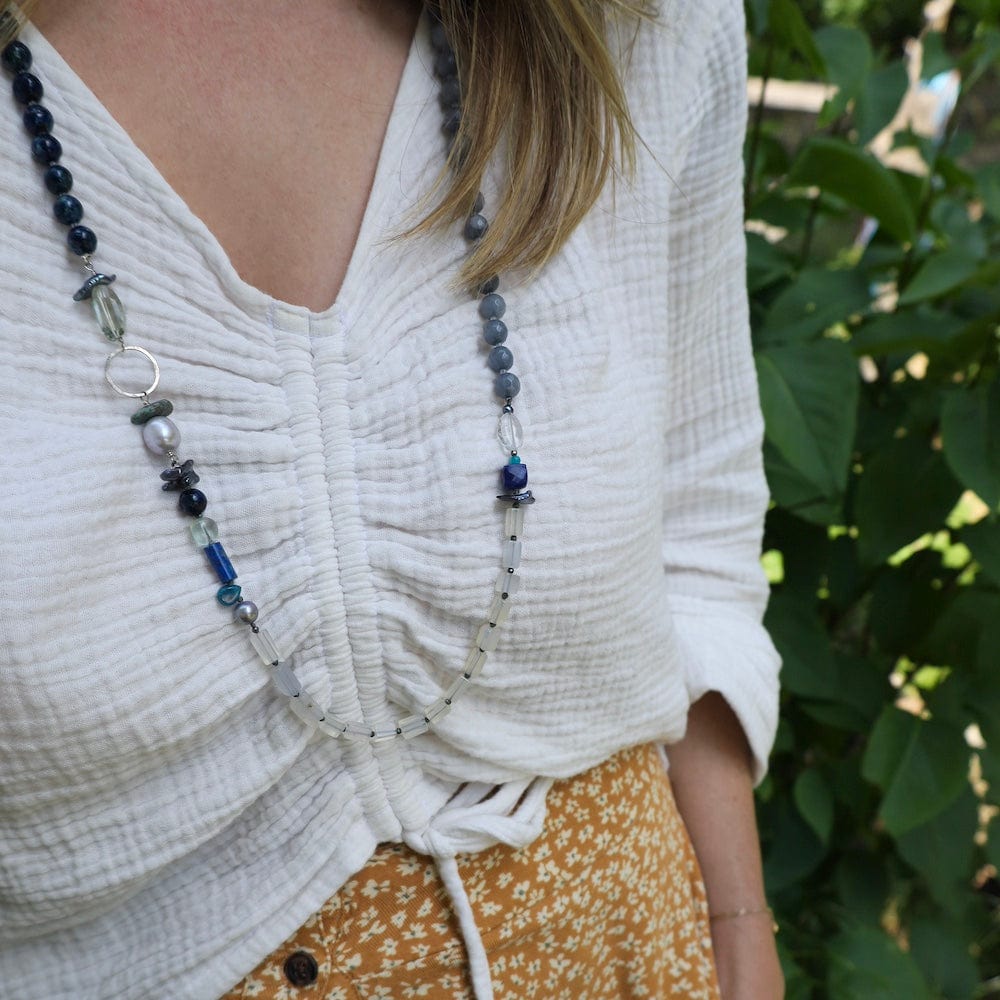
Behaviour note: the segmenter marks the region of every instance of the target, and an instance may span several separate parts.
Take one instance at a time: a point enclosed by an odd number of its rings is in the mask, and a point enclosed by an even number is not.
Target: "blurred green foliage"
[[[910,1000],[1000,996],[1000,469],[1000,162],[971,167],[980,137],[963,134],[963,103],[980,88],[993,87],[1000,54],[1000,0],[966,0],[957,4],[947,36],[925,34],[923,82],[959,80],[956,111],[929,137],[904,128],[895,138],[921,172],[892,170],[866,148],[899,107],[908,79],[899,44],[871,34],[888,18],[914,35],[913,4],[892,10],[860,0],[747,0],[751,66],[759,75],[826,82],[837,88],[807,129],[783,116],[753,110],[747,141],[748,276],[755,350],[766,430],[765,462],[773,500],[765,528],[765,562],[774,584],[766,622],[784,658],[782,717],[770,773],[757,794],[768,889],[778,915],[789,1000]]]

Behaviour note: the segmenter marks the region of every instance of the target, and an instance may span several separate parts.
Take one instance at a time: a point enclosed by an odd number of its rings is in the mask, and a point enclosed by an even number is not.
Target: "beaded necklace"
[[[52,133],[54,117],[42,103],[44,86],[31,71],[33,59],[28,46],[16,38],[0,53],[0,63],[11,76],[14,99],[24,107],[22,121],[31,138],[31,155],[43,168],[44,185],[54,197],[53,214],[67,229],[67,244],[89,275],[73,297],[75,301],[89,301],[103,336],[115,346],[104,362],[105,381],[118,396],[141,402],[130,422],[140,428],[144,445],[152,454],[168,459],[171,466],[160,474],[163,492],[176,493],[180,513],[191,519],[189,529],[193,541],[203,552],[218,581],[217,602],[232,609],[235,622],[245,628],[251,644],[268,671],[273,684],[303,722],[329,736],[359,742],[379,743],[418,737],[443,718],[483,670],[489,653],[498,647],[501,626],[510,615],[511,599],[519,589],[524,508],[535,502],[519,452],[523,433],[512,404],[520,389],[519,379],[511,370],[514,356],[505,343],[509,331],[502,318],[506,308],[496,276],[480,286],[478,311],[485,340],[490,347],[487,362],[494,373],[493,390],[503,403],[496,434],[509,459],[500,470],[502,493],[496,497],[505,505],[501,566],[491,604],[460,672],[452,684],[422,711],[397,719],[393,728],[376,729],[362,722],[344,720],[315,703],[265,627],[258,606],[245,596],[237,574],[219,538],[219,525],[205,514],[208,504],[192,459],[180,459],[180,430],[171,418],[174,407],[168,398],[155,398],[161,376],[157,360],[146,348],[126,341],[126,315],[123,303],[111,286],[117,276],[99,272],[92,262],[98,239],[90,228],[81,224],[84,206],[71,193],[74,177],[62,163],[62,145]],[[435,54],[434,72],[440,83],[439,101],[443,114],[442,132],[453,146],[461,123],[461,91],[456,61],[443,27],[433,11],[427,10]],[[127,386],[115,374],[129,354],[144,361],[152,372],[146,387]],[[488,229],[481,192],[464,224],[463,237],[473,245]],[[12,13],[1,11],[0,31],[11,25]]]

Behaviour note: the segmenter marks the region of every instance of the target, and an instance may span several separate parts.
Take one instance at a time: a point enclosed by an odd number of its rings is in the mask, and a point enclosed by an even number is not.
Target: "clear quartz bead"
[[[522,542],[519,540],[508,540],[504,543],[502,557],[502,563],[505,568],[517,568],[520,564],[522,552]]]
[[[520,585],[520,577],[516,574],[510,573],[505,569],[500,575],[497,580],[495,588],[495,593],[500,594],[506,593],[512,597],[517,593]]]
[[[126,325],[124,305],[111,287],[106,284],[99,284],[92,289],[90,297],[92,308],[96,319],[104,335],[108,340],[118,342],[124,337]]]
[[[511,600],[505,600],[502,596],[498,594],[494,598],[488,613],[488,620],[498,626],[504,624],[509,617],[512,606]]]
[[[523,435],[523,429],[517,417],[512,413],[501,413],[498,423],[497,436],[506,452],[520,451]]]
[[[466,677],[460,676],[445,692],[443,696],[444,700],[453,704],[457,699],[459,699],[466,690],[470,682]]]
[[[500,628],[492,627],[489,623],[485,623],[480,629],[477,635],[477,643],[480,649],[486,652],[490,652],[496,649],[499,643],[500,635]]]
[[[217,542],[219,537],[219,531],[217,523],[210,518],[199,517],[191,522],[190,527],[191,536],[195,544],[200,548],[204,548]]]
[[[345,732],[347,724],[340,720],[328,714],[325,719],[318,724],[318,728],[326,734],[335,738],[339,738],[343,736]]]
[[[372,737],[373,731],[370,727],[362,723],[354,722],[347,722],[344,735],[348,739],[357,742],[367,741]]]
[[[426,709],[424,714],[425,718],[429,724],[433,724],[446,716],[451,711],[451,706],[443,698],[439,698]]]
[[[472,679],[478,676],[483,670],[488,657],[486,652],[482,651],[477,647],[471,651],[464,665],[463,676],[468,679]]]
[[[511,507],[507,511],[505,517],[505,527],[504,532],[507,538],[515,537],[520,538],[523,533],[524,513],[524,507]]]
[[[298,698],[294,698],[289,701],[289,704],[295,714],[309,725],[316,726],[325,716],[324,711],[310,699],[306,695]]]
[[[270,635],[265,628],[250,632],[250,641],[266,666],[276,666],[282,659]]]
[[[273,683],[282,694],[290,698],[295,698],[302,694],[302,685],[292,669],[286,663],[279,663],[272,668],[271,675]]]
[[[397,727],[404,739],[409,740],[414,738],[427,732],[429,728],[423,714],[405,716],[397,721]]]

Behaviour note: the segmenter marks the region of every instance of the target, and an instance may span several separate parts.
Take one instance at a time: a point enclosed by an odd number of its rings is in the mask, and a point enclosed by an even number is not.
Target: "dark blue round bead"
[[[502,487],[505,492],[519,492],[525,489],[528,483],[528,478],[527,467],[522,463],[508,464],[501,469],[501,477]]]
[[[39,79],[29,72],[20,72],[13,79],[13,93],[16,100],[23,104],[30,104],[39,102],[44,94],[44,89]]]
[[[71,228],[67,235],[67,243],[74,254],[81,256],[93,253],[97,246],[97,238],[93,231],[84,226],[76,225]]]
[[[459,130],[461,123],[461,113],[457,109],[449,113],[445,118],[442,125],[442,131],[449,136],[456,136]]]
[[[83,218],[83,207],[80,201],[72,195],[64,194],[55,199],[53,206],[53,214],[58,221],[68,226],[77,224]]]
[[[467,221],[464,232],[465,237],[470,240],[478,240],[484,235],[489,227],[488,220],[482,215],[477,213],[470,216]]]
[[[6,46],[0,56],[0,62],[5,70],[12,73],[26,72],[31,68],[32,56],[28,46],[16,39]]]
[[[477,193],[473,208],[473,213],[481,213],[485,205],[485,197],[481,191]]]
[[[494,386],[496,394],[503,398],[514,398],[520,391],[520,382],[517,376],[510,372],[505,372],[497,376]]]
[[[53,118],[51,112],[43,106],[38,104],[31,104],[25,111],[23,115],[23,123],[28,132],[35,136],[49,133],[53,125]]]
[[[192,488],[184,490],[179,494],[178,501],[178,505],[181,511],[189,516],[196,517],[201,515],[207,507],[207,496],[200,490]]]
[[[499,295],[495,293],[490,293],[481,300],[479,307],[480,316],[484,319],[499,319],[504,315],[506,308],[505,300]]]
[[[439,103],[443,111],[446,110],[458,109],[461,104],[461,89],[459,81],[456,77],[450,77],[443,81],[439,93]]]
[[[493,293],[499,288],[500,280],[499,276],[496,275],[491,278],[480,285],[479,292],[482,295],[487,295]]]
[[[496,346],[490,352],[488,358],[488,364],[491,369],[497,372],[508,371],[513,365],[513,355],[509,348],[502,346]]]
[[[453,52],[448,48],[438,52],[435,59],[434,70],[435,75],[440,79],[444,80],[457,75],[457,61]]]
[[[445,29],[439,21],[435,21],[432,26],[430,34],[430,39],[433,47],[438,51],[450,50],[450,46]]]
[[[71,190],[73,183],[72,173],[66,168],[59,164],[53,164],[44,172],[44,179],[46,187],[50,193],[57,195],[63,194]]]
[[[60,158],[62,154],[61,144],[56,138],[49,134],[35,136],[31,144],[32,157],[38,162],[50,164],[56,163]]]
[[[508,329],[505,323],[498,319],[493,319],[486,322],[483,326],[483,335],[487,343],[493,346],[504,343],[508,335]]]

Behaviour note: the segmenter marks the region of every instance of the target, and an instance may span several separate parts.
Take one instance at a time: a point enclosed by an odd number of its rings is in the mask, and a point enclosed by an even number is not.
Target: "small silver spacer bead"
[[[237,620],[250,624],[255,622],[259,614],[259,610],[256,604],[250,601],[242,601],[234,607],[234,615]]]

